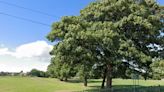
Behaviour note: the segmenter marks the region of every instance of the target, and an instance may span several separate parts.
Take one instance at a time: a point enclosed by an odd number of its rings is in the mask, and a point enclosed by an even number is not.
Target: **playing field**
[[[26,77],[0,77],[0,92],[64,92],[81,91],[87,89],[93,89],[101,85],[101,80],[90,80],[88,86],[89,87],[84,87],[82,83],[77,81],[72,81],[74,80],[67,82],[62,82],[56,79],[50,78],[44,78]],[[130,80],[114,79],[113,82],[114,87],[127,87],[133,84],[133,82],[134,81]],[[142,86],[157,86],[159,85],[164,86],[164,81],[160,80],[161,81],[153,80],[144,81],[146,80],[140,80],[139,83]]]

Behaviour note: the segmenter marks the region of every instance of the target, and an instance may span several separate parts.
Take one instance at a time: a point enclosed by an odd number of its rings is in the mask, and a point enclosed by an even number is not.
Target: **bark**
[[[86,88],[87,84],[87,78],[88,77],[84,76],[84,85]]]
[[[103,79],[101,87],[103,89],[105,86],[106,74],[107,69],[104,69],[103,75]]]
[[[107,76],[106,87],[108,88],[112,88],[112,66],[113,65],[109,64],[107,66],[107,73],[106,78]]]

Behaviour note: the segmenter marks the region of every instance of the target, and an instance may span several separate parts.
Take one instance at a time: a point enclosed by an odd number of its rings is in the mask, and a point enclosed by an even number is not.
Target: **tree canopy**
[[[136,67],[134,68],[139,68],[143,69],[148,73],[150,66],[153,57],[159,57],[161,50],[158,48],[163,48],[163,44],[162,39],[161,32],[163,32],[163,24],[160,18],[161,18],[160,14],[156,12],[160,7],[152,0],[146,1],[148,0],[101,0],[92,3],[82,10],[80,12],[80,16],[66,16],[62,18],[60,22],[55,22],[52,26],[52,31],[48,34],[47,38],[51,41],[59,41],[59,43],[55,45],[53,49],[50,54],[54,56],[51,61],[48,70],[54,73],[57,78],[63,79],[67,80],[67,78],[72,77],[78,74],[84,79],[84,85],[87,86],[87,80],[90,75],[90,71],[94,68],[98,68],[99,66],[103,67],[102,70],[104,74],[99,74],[104,76],[103,83],[107,79],[106,83],[107,87],[111,87],[112,85],[113,72],[115,68],[116,68],[120,65],[125,64],[129,66],[132,65]]]

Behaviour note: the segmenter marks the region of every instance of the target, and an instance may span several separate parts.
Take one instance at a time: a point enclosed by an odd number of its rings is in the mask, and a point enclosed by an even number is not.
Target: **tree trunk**
[[[63,78],[60,78],[60,81],[63,81]]]
[[[84,85],[86,88],[87,84],[87,78],[88,77],[84,76]]]
[[[106,74],[107,69],[104,69],[103,75],[103,79],[101,87],[103,89],[105,86]]]
[[[106,78],[107,76],[106,87],[108,88],[112,88],[112,66],[113,65],[109,64],[107,66],[107,74]]]
[[[68,79],[69,78],[65,77],[64,81],[68,81]]]

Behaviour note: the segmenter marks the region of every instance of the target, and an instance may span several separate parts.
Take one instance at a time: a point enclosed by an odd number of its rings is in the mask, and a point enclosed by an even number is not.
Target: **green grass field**
[[[50,78],[44,78],[26,77],[0,77],[0,92],[65,92],[80,91],[88,89],[94,89],[100,86],[101,84],[101,80],[89,80],[89,82],[88,87],[84,87],[83,84],[83,83],[76,81],[62,82],[56,79]],[[130,80],[114,79],[113,82],[114,87],[127,87],[133,84],[133,82],[134,81]],[[141,86],[157,86],[159,85],[164,86],[164,81],[160,80],[161,81],[153,80],[144,81],[146,80],[140,80],[139,82]]]

